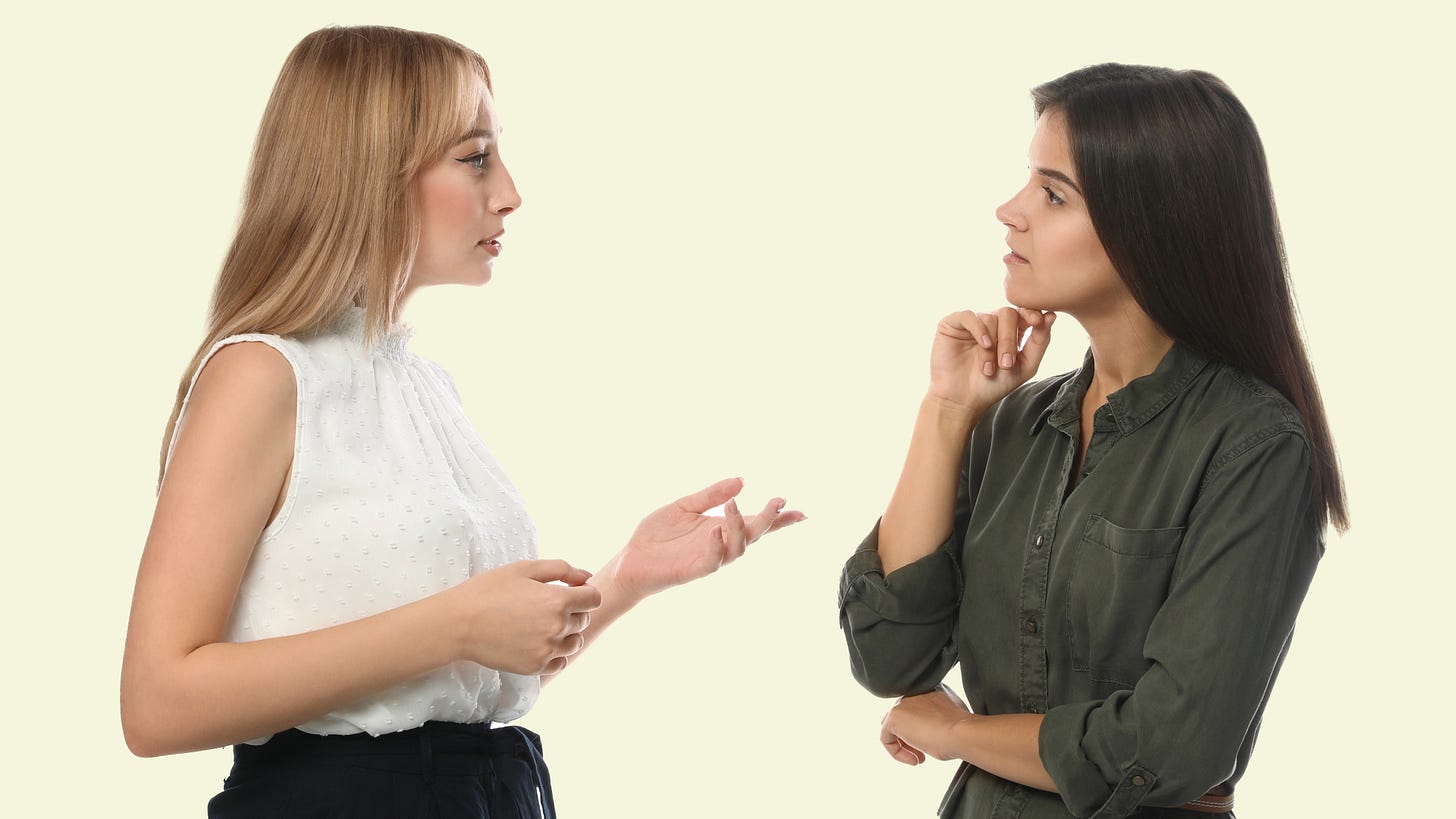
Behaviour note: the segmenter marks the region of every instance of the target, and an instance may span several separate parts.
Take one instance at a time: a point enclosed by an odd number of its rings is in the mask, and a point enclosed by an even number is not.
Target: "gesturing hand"
[[[461,657],[498,670],[527,675],[556,673],[584,644],[583,632],[590,620],[590,612],[601,606],[601,591],[585,583],[592,575],[561,560],[525,560],[509,563],[476,575],[440,594],[452,594],[461,614],[456,621],[462,626]]]
[[[733,478],[721,481],[658,509],[644,518],[611,565],[614,580],[623,591],[638,599],[669,587],[703,577],[741,556],[747,546],[765,534],[805,519],[799,511],[783,511],[784,499],[772,498],[760,513],[745,520],[733,499],[743,487],[741,479]],[[725,505],[725,517],[709,517],[702,513],[721,504]]]
[[[926,694],[901,698],[882,721],[880,741],[893,758],[906,764],[915,765],[923,762],[928,755],[940,760],[955,758],[952,737],[956,726],[970,718],[971,712],[955,693],[944,684]]]
[[[930,395],[958,406],[984,410],[1030,379],[1037,372],[1050,339],[1050,330],[1057,314],[1022,308],[1004,307],[988,314],[966,310],[951,314],[940,320],[932,348]],[[1019,343],[1029,328],[1030,332],[1023,346]]]

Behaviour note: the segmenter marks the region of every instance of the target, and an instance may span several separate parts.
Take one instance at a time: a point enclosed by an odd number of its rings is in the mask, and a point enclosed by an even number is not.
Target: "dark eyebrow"
[[[1080,195],[1084,195],[1080,188],[1070,177],[1059,171],[1053,169],[1039,168],[1035,168],[1035,173],[1060,181],[1070,187]]]

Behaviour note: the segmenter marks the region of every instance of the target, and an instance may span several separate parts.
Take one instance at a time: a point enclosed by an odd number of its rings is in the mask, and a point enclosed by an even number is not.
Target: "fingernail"
[[[1001,362],[1003,367],[1011,367],[1014,363],[1014,355],[1007,353],[1002,356]]]
[[[980,340],[981,346],[988,348],[991,346],[991,338],[987,335],[983,335]]]
[[[994,375],[994,366],[992,362],[986,362],[983,366],[982,371],[984,375],[989,377]]]

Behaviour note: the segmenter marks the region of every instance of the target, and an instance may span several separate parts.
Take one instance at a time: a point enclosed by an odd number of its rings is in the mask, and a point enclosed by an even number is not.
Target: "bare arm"
[[[901,699],[882,721],[881,742],[893,758],[910,765],[919,764],[928,755],[940,760],[961,759],[998,777],[1050,792],[1058,791],[1039,755],[1039,732],[1044,716],[1039,714],[980,715],[971,713],[953,692],[943,686],[926,694]]]
[[[600,600],[596,590],[582,585],[589,575],[560,561],[525,561],[493,570],[425,599],[357,621],[292,636],[240,643],[220,642],[244,571],[291,465],[296,387],[289,363],[262,343],[235,343],[217,351],[198,377],[182,419],[138,572],[122,668],[120,713],[128,746],[138,755],[149,756],[226,745],[288,728],[454,660],[467,659],[495,668],[529,674],[553,670],[581,646],[586,615]],[[556,578],[573,585],[562,587],[545,583]]]
[[[960,467],[970,432],[996,402],[1036,374],[1046,348],[1055,314],[1007,308],[991,313],[958,312],[945,317],[938,326],[932,349],[930,386],[920,408],[902,474],[880,523],[878,551],[885,574],[930,554],[951,534]],[[1033,329],[1023,349],[1020,338],[1027,328]]]
[[[805,519],[799,511],[785,511],[783,499],[772,498],[759,514],[745,519],[738,510],[735,497],[744,485],[739,478],[723,480],[656,510],[641,521],[624,548],[588,581],[601,592],[601,606],[591,614],[590,621],[583,633],[584,647],[592,644],[605,629],[647,597],[665,589],[704,577],[742,556],[748,546],[764,535]],[[708,517],[701,513],[723,504],[725,517]],[[563,667],[581,656],[579,652],[564,660]],[[543,676],[543,684],[555,675]]]

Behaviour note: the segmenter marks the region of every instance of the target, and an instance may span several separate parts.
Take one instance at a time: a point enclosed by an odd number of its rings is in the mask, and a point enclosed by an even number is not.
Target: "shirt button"
[[[1023,627],[1028,634],[1033,634],[1037,632],[1037,622],[1033,619],[1029,619],[1024,622]]]
[[[1146,781],[1144,777],[1140,775],[1134,775],[1131,779],[1132,784],[1137,787],[1141,787],[1145,785]]]
[[[1044,541],[1044,536],[1039,534],[1036,538],[1034,544],[1035,548],[1042,548]]]
[[[1030,707],[1027,711],[1031,714],[1038,714],[1042,713],[1041,709],[1037,707]]]

